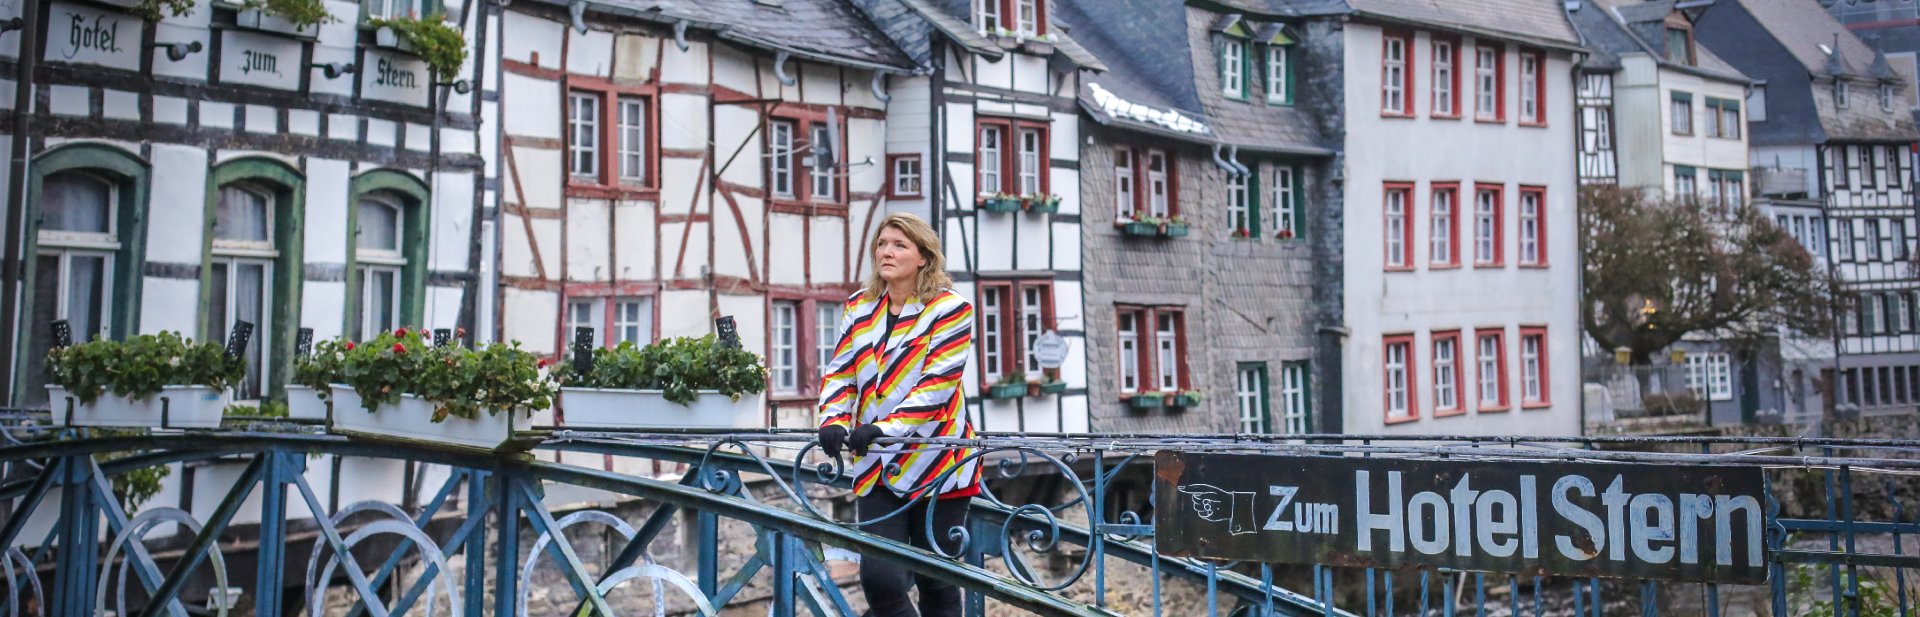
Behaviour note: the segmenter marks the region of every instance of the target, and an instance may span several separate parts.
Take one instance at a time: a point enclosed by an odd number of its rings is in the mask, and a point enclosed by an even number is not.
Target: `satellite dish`
[[[836,107],[828,107],[826,115],[828,138],[827,150],[824,154],[824,158],[830,167],[836,165],[840,159],[838,155],[842,152],[841,133]],[[820,147],[816,143],[815,148]]]

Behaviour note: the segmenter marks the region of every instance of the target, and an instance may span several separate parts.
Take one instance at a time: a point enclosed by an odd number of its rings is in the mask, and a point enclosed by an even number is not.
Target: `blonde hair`
[[[886,216],[876,230],[874,238],[869,247],[869,266],[876,262],[875,255],[880,244],[879,233],[888,228],[896,229],[916,247],[925,261],[918,273],[913,296],[905,301],[929,300],[952,285],[952,279],[945,270],[944,255],[939,237],[925,221],[914,214],[901,212]],[[864,297],[869,300],[877,300],[887,289],[887,282],[880,276],[877,267],[873,267],[864,291]]]

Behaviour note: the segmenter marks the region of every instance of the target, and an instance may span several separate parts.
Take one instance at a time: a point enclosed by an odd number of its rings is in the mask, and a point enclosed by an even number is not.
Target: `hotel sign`
[[[1758,467],[1707,466],[1195,454],[1164,451],[1156,454],[1155,511],[1157,546],[1169,555],[1199,558],[1397,569],[1415,567],[1532,575],[1628,578],[1761,585],[1767,578],[1764,544],[1765,481]]]
[[[239,83],[286,90],[298,90],[306,68],[302,62],[303,43],[298,40],[237,30],[224,31],[219,78],[222,83]]]
[[[90,64],[126,70],[138,70],[140,66],[144,22],[139,18],[129,14],[97,9],[81,5],[57,2],[50,4],[44,56],[50,61],[78,64]]]

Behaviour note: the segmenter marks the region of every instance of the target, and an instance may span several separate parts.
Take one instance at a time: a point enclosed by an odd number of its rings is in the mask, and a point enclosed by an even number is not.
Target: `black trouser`
[[[961,592],[954,585],[914,573],[895,562],[862,555],[860,577],[871,617],[958,617],[961,613]],[[927,531],[928,499],[915,500],[905,512],[863,527],[869,533],[929,550]],[[959,541],[949,537],[949,530],[965,525],[970,499],[947,499],[933,506],[933,534],[946,555],[959,551]],[[900,509],[906,502],[882,484],[857,500],[857,516],[863,521],[879,518]],[[919,588],[919,609],[917,614],[907,591],[916,584]]]

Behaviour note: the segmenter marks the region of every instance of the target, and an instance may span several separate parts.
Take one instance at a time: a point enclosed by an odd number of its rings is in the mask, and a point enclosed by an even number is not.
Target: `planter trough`
[[[999,400],[1014,399],[1023,397],[1027,394],[1028,388],[1028,384],[1021,382],[1022,383],[1002,384],[996,384],[989,386],[986,394],[988,399]]]
[[[289,418],[295,420],[326,421],[330,411],[329,402],[321,398],[318,392],[312,388],[306,386],[286,385],[287,406]]]
[[[532,440],[514,440],[514,432],[530,430],[531,424],[529,414],[517,410],[494,413],[483,412],[473,419],[449,416],[440,422],[432,422],[435,404],[412,395],[403,395],[396,405],[380,407],[371,413],[365,408],[361,398],[352,388],[336,385],[331,390],[335,412],[329,425],[329,431],[353,436],[439,447],[452,447],[503,452],[524,451],[532,445]]]
[[[48,385],[49,401],[55,419],[63,426],[150,428],[218,428],[231,396],[225,391],[203,386],[164,386],[159,394],[140,399],[126,399],[104,392],[91,403],[83,403],[59,386]]]
[[[683,405],[667,401],[661,391],[581,388],[560,388],[560,424],[570,427],[649,428],[760,428],[766,425],[764,395],[744,395],[737,401],[717,391],[699,391],[691,404]]]
[[[1129,406],[1133,409],[1142,410],[1156,409],[1163,406],[1163,397],[1159,394],[1136,394],[1128,399]]]

